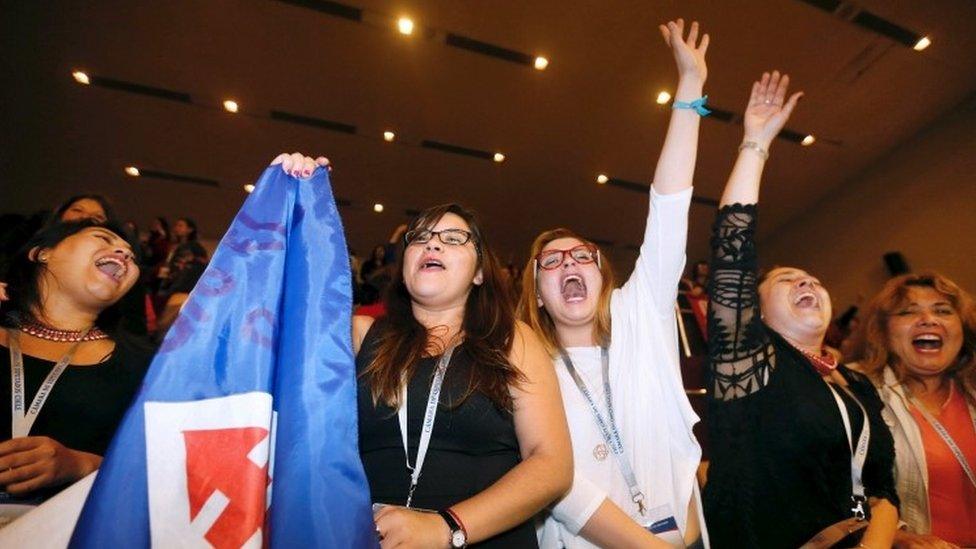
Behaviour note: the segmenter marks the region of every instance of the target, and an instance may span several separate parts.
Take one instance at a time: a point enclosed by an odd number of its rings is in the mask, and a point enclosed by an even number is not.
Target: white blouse
[[[612,293],[611,306],[610,381],[614,410],[624,449],[645,498],[647,510],[669,507],[682,534],[686,528],[689,499],[695,497],[703,539],[707,545],[707,535],[697,488],[696,474],[702,451],[691,430],[699,420],[685,394],[680,371],[675,310],[678,285],[684,266],[691,188],[668,195],[659,195],[652,187],[649,214],[643,243],[632,275],[624,285]],[[595,547],[578,534],[606,497],[637,521],[643,523],[613,454],[609,451],[590,409],[559,356],[554,362],[562,393],[573,446],[574,458],[574,481],[570,492],[555,505],[537,532],[542,549],[565,547],[569,549]],[[606,414],[599,347],[567,348],[572,360],[602,413]]]

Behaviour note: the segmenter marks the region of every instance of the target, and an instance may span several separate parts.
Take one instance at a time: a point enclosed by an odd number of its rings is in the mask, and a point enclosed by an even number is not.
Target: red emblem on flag
[[[264,523],[265,501],[269,480],[267,464],[260,468],[248,457],[248,453],[268,436],[269,430],[258,427],[183,431],[186,448],[187,487],[190,505],[190,521],[194,519],[216,490],[230,500],[216,521],[205,534],[205,538],[216,548],[240,548]]]

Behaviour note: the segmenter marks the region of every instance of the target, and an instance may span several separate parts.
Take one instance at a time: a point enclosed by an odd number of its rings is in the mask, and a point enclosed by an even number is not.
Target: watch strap
[[[448,525],[451,532],[451,543],[452,547],[466,547],[466,542],[467,534],[465,529],[459,518],[450,508],[438,510],[438,513],[445,521]],[[454,544],[455,535],[459,532],[463,534],[465,541],[463,545],[459,546]]]

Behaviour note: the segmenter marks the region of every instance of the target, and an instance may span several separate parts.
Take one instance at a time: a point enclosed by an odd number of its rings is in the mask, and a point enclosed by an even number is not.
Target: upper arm
[[[362,315],[354,315],[352,318],[352,339],[354,355],[358,355],[358,354],[366,335],[373,324],[375,319],[373,317]]]
[[[567,475],[571,475],[572,453],[568,429],[560,391],[552,361],[538,337],[527,324],[521,321],[516,321],[509,361],[521,373],[522,381],[511,388],[514,404],[514,423],[523,459],[538,452],[554,458],[553,466],[561,465],[566,467]]]
[[[653,186],[650,191],[649,210],[643,241],[633,273],[623,289],[626,294],[633,294],[632,284],[639,284],[647,288],[659,315],[673,318],[674,304],[677,294],[679,281],[684,268],[688,226],[688,213],[693,189],[689,187],[666,195],[659,193]]]

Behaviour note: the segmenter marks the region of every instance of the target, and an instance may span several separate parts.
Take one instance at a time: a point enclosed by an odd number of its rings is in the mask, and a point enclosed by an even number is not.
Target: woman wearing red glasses
[[[573,445],[574,477],[572,489],[554,507],[539,531],[540,546],[573,548],[695,545],[705,543],[695,474],[702,454],[691,428],[698,420],[685,395],[679,371],[674,303],[685,260],[685,248],[700,116],[706,114],[702,92],[706,74],[707,34],[698,41],[698,24],[693,22],[685,39],[682,19],[660,28],[674,55],[680,74],[671,120],[650,193],[650,211],[643,244],[631,278],[615,291],[611,267],[594,244],[568,229],[549,230],[536,237],[523,277],[524,289],[519,306],[520,316],[537,331],[552,357],[562,392]]]

